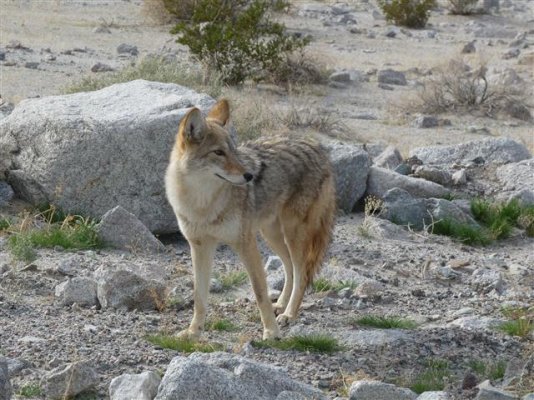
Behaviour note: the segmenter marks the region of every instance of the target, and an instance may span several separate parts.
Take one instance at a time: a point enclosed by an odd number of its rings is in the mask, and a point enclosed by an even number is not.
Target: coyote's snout
[[[194,315],[189,328],[181,332],[181,336],[195,338],[199,336],[205,322],[211,269],[216,248],[219,243],[227,243],[239,254],[249,275],[259,308],[264,328],[263,338],[280,337],[277,320],[282,325],[296,318],[304,293],[320,266],[330,240],[335,214],[335,188],[329,160],[323,148],[314,141],[278,138],[252,142],[236,148],[227,131],[227,125],[230,117],[228,101],[222,100],[216,104],[205,118],[195,107],[181,121],[165,179],[167,195],[177,217],[180,229],[190,244],[194,273]],[[268,296],[265,273],[255,239],[259,231],[273,251],[279,255],[284,264],[285,282],[281,295],[273,308]],[[275,320],[275,311],[279,314]]]

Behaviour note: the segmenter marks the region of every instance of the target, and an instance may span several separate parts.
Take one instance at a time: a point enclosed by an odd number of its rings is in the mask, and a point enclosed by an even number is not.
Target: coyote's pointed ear
[[[228,100],[224,99],[218,101],[209,112],[207,118],[214,121],[220,125],[225,126],[228,121],[230,117],[230,108]]]
[[[204,129],[205,121],[203,116],[198,108],[194,108],[189,111],[183,119],[180,125],[179,132],[179,137],[182,142],[197,142],[201,141],[204,135]]]

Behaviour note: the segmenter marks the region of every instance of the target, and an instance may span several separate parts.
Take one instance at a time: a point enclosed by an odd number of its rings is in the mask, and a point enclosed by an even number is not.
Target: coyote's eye
[[[219,156],[224,156],[225,154],[226,153],[222,150],[215,150],[214,153]]]

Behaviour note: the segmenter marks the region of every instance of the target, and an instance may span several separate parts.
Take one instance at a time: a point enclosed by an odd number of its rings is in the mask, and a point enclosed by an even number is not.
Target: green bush
[[[238,84],[249,78],[260,80],[273,71],[278,71],[283,63],[291,53],[304,47],[308,42],[308,38],[301,38],[287,34],[284,25],[274,22],[270,18],[269,13],[275,11],[276,5],[272,1],[258,0],[236,0],[231,2],[224,0],[199,0],[189,21],[181,21],[171,32],[179,35],[178,42],[188,46],[193,55],[199,59],[208,69],[219,72],[224,82],[230,84]]]
[[[387,20],[396,24],[397,25],[405,26],[411,28],[424,28],[428,20],[430,9],[436,5],[435,0],[378,0],[378,4],[382,10]]]

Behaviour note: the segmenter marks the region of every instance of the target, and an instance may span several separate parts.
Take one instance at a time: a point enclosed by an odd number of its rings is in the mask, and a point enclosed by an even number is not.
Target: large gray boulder
[[[326,399],[321,391],[310,386],[292,380],[284,370],[243,358],[243,357],[226,353],[217,352],[209,354],[194,353],[188,357],[174,357],[166,371],[159,388],[156,400],[195,400],[218,399],[238,400],[239,399],[276,400],[280,394],[285,398],[289,394],[284,392],[296,392],[302,394],[308,399]]]
[[[477,160],[480,162],[503,164],[519,161],[533,157],[525,146],[509,138],[502,137],[482,140],[472,141],[456,145],[438,146],[422,147],[414,149],[410,152],[410,156],[416,156],[425,164],[447,165],[455,163],[465,165]]]
[[[360,147],[342,143],[330,143],[325,146],[330,153],[330,159],[333,165],[336,182],[336,188],[338,207],[346,213],[350,213],[359,199],[363,196],[366,190],[366,184],[371,162],[370,156],[364,149]]]
[[[8,371],[8,366],[6,358],[0,356],[0,400],[7,400],[11,399],[12,392],[12,388],[10,382]]]
[[[178,85],[137,80],[114,85],[98,91],[23,100],[9,116],[0,121],[0,177],[4,174],[19,196],[34,204],[52,203],[63,210],[99,218],[111,208],[120,205],[134,214],[153,232],[172,232],[178,230],[176,219],[166,200],[163,178],[180,120],[194,105],[206,112],[214,102],[211,97]]]
[[[504,165],[498,168],[496,172],[497,177],[502,184],[504,191],[516,191],[526,189],[534,192],[534,158],[530,158],[514,163]]]
[[[371,166],[369,173],[367,184],[367,195],[372,195],[381,198],[383,198],[387,191],[394,188],[400,188],[406,191],[415,197],[425,198],[432,197],[444,197],[450,193],[448,189],[436,183],[428,181],[424,179],[415,178],[403,175],[391,170],[375,166]]]

